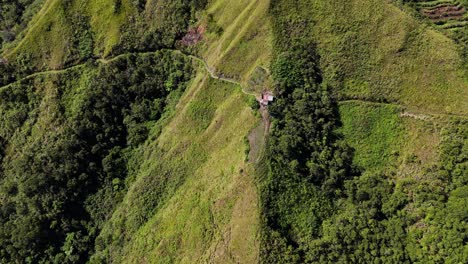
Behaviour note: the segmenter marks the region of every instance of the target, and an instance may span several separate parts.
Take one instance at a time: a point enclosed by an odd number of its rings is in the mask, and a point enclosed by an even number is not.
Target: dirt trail
[[[203,64],[205,68],[212,78],[231,83],[240,86],[243,93],[250,96],[254,96],[259,102],[259,95],[254,93],[248,92],[242,87],[241,83],[233,79],[223,77],[215,74],[214,70],[209,67],[205,60],[196,56],[184,53],[179,50],[171,49],[166,49],[164,50],[169,51],[189,57]],[[0,87],[0,89],[6,88],[14,84],[37,76],[51,74],[59,74],[77,68],[84,67],[87,63],[82,63],[66,68],[58,70],[53,70],[38,72],[29,75],[17,80],[13,82]],[[132,54],[139,55],[152,55],[163,50],[158,51],[150,52],[128,53],[121,54],[115,57],[107,59],[97,59],[96,61],[103,64],[107,64],[112,62],[118,59]],[[353,101],[369,103],[376,104],[383,104],[399,106],[404,108],[406,106],[395,103],[385,103],[368,100],[358,99],[347,99],[339,101],[340,103],[353,102]],[[450,116],[466,118],[468,117],[467,115],[446,113],[426,113],[425,117],[436,116]],[[269,129],[270,124],[269,118],[268,111],[266,107],[260,107],[260,110],[263,120],[269,125],[265,127]],[[402,113],[402,117],[403,116],[411,117],[419,119],[423,119],[421,114]],[[267,134],[268,130],[266,130]]]
[[[400,117],[409,117],[415,119],[426,121],[430,120],[431,118],[430,116],[421,114],[417,114],[405,111],[400,114]]]
[[[404,105],[398,104],[394,102],[392,103],[377,102],[377,101],[358,99],[346,99],[348,100],[342,100],[337,102],[340,103],[358,102],[377,105],[388,105],[397,106],[403,109],[404,111],[399,115],[402,117],[407,117],[427,121],[435,117],[440,116],[451,117],[464,118],[468,118],[468,116],[463,114],[447,113],[443,113],[427,112],[423,114],[422,113],[416,114],[418,113],[412,113],[405,110],[406,106]]]
[[[262,118],[262,120],[265,125],[264,134],[265,136],[268,135],[270,128],[271,124],[270,120],[270,116],[268,110],[266,106],[261,105],[260,107],[260,111]]]
[[[171,49],[163,49],[163,50],[151,52],[129,53],[120,54],[112,58],[100,58],[95,61],[102,64],[108,64],[119,59],[132,54],[139,55],[150,55],[162,51],[168,51],[188,57],[202,64],[211,77],[220,81],[227,82],[239,86],[244,94],[255,97],[260,106],[259,111],[262,118],[263,134],[254,136],[249,135],[249,139],[252,149],[262,148],[270,129],[270,118],[268,108],[260,103],[260,95],[248,91],[243,87],[241,83],[233,79],[224,77],[216,74],[214,69],[210,67],[204,59],[191,54],[187,54],[179,50]],[[21,81],[41,75],[54,74],[59,74],[75,68],[84,67],[86,63],[84,63],[59,70],[51,70],[34,73],[7,85],[0,87],[0,89],[5,88]],[[261,153],[259,152],[253,156],[257,156],[252,162],[258,162],[261,157]],[[264,70],[268,72],[268,68]],[[262,140],[258,140],[260,136]],[[251,134],[255,132],[252,131]]]
[[[37,72],[24,77],[13,82],[0,87],[0,89],[6,88],[16,83],[20,83],[21,82],[38,76],[52,74],[60,74],[70,70],[80,68],[85,66],[85,64],[79,64],[66,68],[58,70],[52,70],[40,72]]]
[[[199,57],[192,55],[188,55],[183,53],[178,50],[173,50],[176,52],[187,56],[193,59],[202,63],[207,71],[210,75],[212,78],[217,79],[221,81],[227,82],[240,86],[243,93],[247,95],[254,96],[256,97],[257,101],[259,101],[259,98],[257,94],[248,92],[242,87],[241,83],[235,80],[230,78],[226,78],[216,74],[214,70],[215,69],[210,68],[206,61],[203,59]]]
[[[202,58],[189,54],[187,54],[179,50],[173,49],[163,49],[158,51],[150,52],[128,53],[121,54],[109,59],[103,58],[97,59],[96,62],[104,64],[107,64],[117,60],[120,58],[133,54],[138,55],[149,55],[154,54],[161,51],[168,51],[185,56],[186,56],[203,64],[205,69],[209,74],[211,78],[230,83],[237,85],[241,88],[242,93],[250,96],[254,96],[260,105],[260,96],[257,94],[248,91],[243,87],[241,83],[233,79],[220,76],[216,74],[214,69],[210,68],[206,61]],[[8,87],[15,83],[23,81],[27,79],[42,75],[53,74],[59,74],[75,68],[83,67],[87,63],[82,63],[66,68],[58,70],[53,70],[38,72],[32,74],[17,80],[11,83],[4,86],[0,87],[0,89]],[[262,112],[262,116],[265,120],[266,117]],[[263,111],[267,111],[265,108]]]
[[[240,86],[243,93],[249,95],[258,97],[256,94],[247,92],[242,86],[241,83],[233,79],[223,77],[215,74],[214,70],[211,68],[209,66],[205,60],[199,57],[192,55],[187,54],[179,50],[171,49],[163,49],[163,50],[151,52],[145,52],[127,53],[121,54],[109,59],[103,58],[97,59],[96,62],[104,64],[108,64],[121,58],[132,54],[139,55],[150,55],[164,50],[169,51],[186,56],[197,61],[202,63],[212,78],[231,83]],[[82,67],[87,63],[81,63],[83,64],[78,64],[70,67],[58,70],[52,70],[37,72],[24,77],[2,87],[0,89],[11,85],[14,83],[20,82],[27,79],[32,78],[36,76],[50,74],[59,74],[72,69]]]

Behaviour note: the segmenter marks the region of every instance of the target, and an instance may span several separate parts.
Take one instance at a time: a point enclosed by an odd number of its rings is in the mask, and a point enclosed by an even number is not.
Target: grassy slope
[[[392,169],[387,165],[394,163],[398,157],[396,151],[401,149],[404,132],[404,126],[399,116],[400,109],[395,106],[352,101],[340,104],[340,112],[343,125],[342,131],[349,144],[356,150],[354,160],[355,164],[360,167],[366,168],[368,172],[386,170]]]
[[[457,119],[466,119],[466,117],[424,116],[423,120],[412,117],[401,116],[401,109],[394,106],[382,104],[368,104],[360,102],[347,102],[340,105],[340,111],[343,122],[342,130],[348,144],[354,148],[356,152],[354,159],[355,164],[365,169],[365,174],[372,175],[385,174],[395,185],[397,190],[401,190],[408,201],[402,212],[409,219],[415,222],[406,229],[408,246],[405,250],[413,258],[428,257],[431,248],[435,245],[443,249],[442,240],[454,241],[448,236],[461,237],[455,228],[451,231],[440,231],[452,226],[443,226],[434,221],[433,215],[441,214],[441,209],[431,202],[425,202],[426,197],[419,195],[420,191],[430,187],[435,194],[442,182],[450,177],[446,175],[440,176],[433,170],[443,163],[440,153],[446,148],[450,148],[450,138],[456,138],[460,135],[447,135],[447,131],[457,130],[457,123],[452,122]],[[462,257],[439,249],[439,256],[441,261]],[[455,214],[460,213],[466,201],[459,200],[460,206],[457,210],[447,209]],[[452,195],[449,200],[457,199]],[[463,222],[454,222],[463,226]],[[447,207],[453,206],[448,202]],[[464,173],[461,169],[458,173]],[[445,219],[445,215],[440,219]]]
[[[114,12],[115,4],[116,1],[112,0],[104,0],[92,1],[86,0],[90,16],[91,16],[90,22],[92,30],[95,34],[95,43],[96,41],[95,54],[98,55],[107,56],[114,46],[118,44],[120,37],[121,29],[120,27],[127,21],[128,17],[135,14],[136,10],[131,4],[131,0],[123,0],[120,9],[118,13]]]
[[[259,212],[256,189],[251,172],[251,165],[246,164],[246,150],[245,137],[258,121],[248,107],[246,95],[242,94],[239,87],[207,79],[207,73],[202,69],[190,89],[186,93],[180,102],[173,119],[163,132],[157,141],[158,147],[148,146],[148,150],[156,148],[164,149],[168,155],[158,159],[168,162],[165,166],[180,166],[188,169],[184,172],[174,176],[182,179],[178,187],[173,189],[173,195],[167,195],[167,200],[147,222],[139,228],[134,237],[123,250],[125,256],[124,261],[131,263],[145,259],[151,262],[165,263],[171,261],[186,263],[211,262],[222,263],[255,263],[258,256],[258,244]],[[202,48],[210,66],[226,75],[239,79],[244,83],[257,65],[269,65],[270,44],[268,27],[256,28],[257,21],[266,21],[268,1],[235,2],[229,1],[215,1],[210,4],[207,12],[214,15],[215,21],[225,29],[220,36],[213,34],[207,36],[207,40]],[[232,13],[233,8],[244,14],[247,18],[255,20],[246,24]],[[141,167],[147,168],[154,167],[154,159],[150,158]],[[217,94],[224,91],[228,93],[218,98]],[[152,175],[145,168],[144,175]],[[207,105],[212,106],[210,111],[206,110]],[[126,197],[132,197],[132,190]],[[138,185],[138,179],[132,189]]]
[[[23,37],[4,51],[5,57],[10,60],[14,60],[19,56],[30,56],[35,67],[39,69],[56,69],[61,68],[67,63],[76,58],[70,58],[69,49],[74,37],[78,32],[74,31],[79,14],[89,20],[89,29],[93,35],[95,47],[94,54],[98,56],[106,56],[119,41],[121,27],[127,20],[131,16],[135,14],[136,10],[131,5],[129,0],[122,0],[122,4],[119,11],[115,12],[115,0],[102,0],[96,1],[82,0],[66,2],[55,0],[47,0],[43,5],[41,9],[32,20]]]
[[[110,232],[114,237],[123,231],[128,240],[122,249],[121,256],[111,255],[114,260],[129,263],[145,261],[164,263],[171,261],[190,263],[207,261],[228,262],[254,262],[257,255],[258,208],[256,190],[251,176],[241,171],[246,171],[246,158],[244,138],[257,121],[247,103],[247,98],[237,87],[207,78],[204,69],[200,70],[192,85],[186,92],[177,106],[174,116],[164,129],[157,140],[147,142],[142,154],[145,158],[133,184],[121,205],[103,232],[103,238]],[[146,221],[141,221],[139,217],[146,201],[153,204],[156,200],[160,202]]]
[[[381,100],[396,101],[415,111],[425,111],[437,113],[449,113],[466,114],[468,110],[468,101],[466,69],[463,69],[456,45],[449,39],[440,33],[428,28],[390,3],[379,0],[325,1],[309,0],[304,2],[302,9],[306,17],[312,17],[316,25],[311,33],[318,42],[322,59],[322,65],[327,82],[336,83],[340,79],[345,86],[339,93],[342,97],[353,98],[366,98]]]
[[[27,55],[34,56],[37,60],[42,62],[52,68],[56,68],[62,64],[65,56],[66,48],[66,42],[63,40],[68,38],[72,34],[66,26],[68,23],[65,18],[63,11],[60,7],[60,1],[50,0],[45,2],[41,10],[36,15],[31,22],[29,28],[22,39],[18,39],[18,41],[12,49],[5,52],[6,57],[10,60],[13,60],[21,54],[23,56]],[[36,66],[40,67],[39,61]],[[54,16],[50,14],[54,12]]]
[[[340,99],[345,100],[354,98],[364,100],[340,102],[340,112],[343,124],[341,129],[348,144],[356,149],[354,162],[368,174],[387,175],[398,187],[404,189],[410,202],[406,209],[411,215],[421,213],[426,205],[422,206],[413,193],[416,188],[425,184],[429,186],[436,185],[438,181],[430,171],[439,161],[439,150],[441,143],[441,131],[446,130],[450,116],[440,114],[453,114],[466,116],[468,112],[468,79],[458,51],[459,47],[454,42],[438,32],[411,17],[387,1],[373,0],[329,1],[306,0],[302,1],[280,1],[290,21],[300,21],[295,25],[302,36],[314,39],[318,44],[325,81],[333,86]],[[301,19],[310,19],[313,25],[310,31],[302,29]],[[417,225],[411,226],[425,235],[426,230]],[[394,104],[376,104],[371,101],[388,101]],[[415,114],[408,117],[401,116],[406,111]]]
[[[258,121],[248,106],[247,96],[241,93],[240,87],[209,79],[205,70],[200,69],[191,87],[186,92],[177,107],[174,116],[156,141],[148,143],[145,149],[145,160],[120,210],[116,212],[108,227],[114,229],[123,218],[126,226],[132,225],[132,214],[138,214],[135,210],[142,210],[131,201],[142,195],[142,185],[150,185],[148,177],[159,177],[160,171],[171,171],[161,202],[151,217],[135,229],[126,229],[125,232],[135,233],[122,249],[123,262],[132,263],[142,261],[165,263],[169,262],[196,263],[202,262],[229,263],[256,263],[258,256],[259,206],[257,202],[257,195],[252,173],[252,166],[246,163],[246,148],[245,137]],[[268,66],[271,50],[270,32],[267,21],[268,1],[244,1],[236,2],[220,0],[211,2],[206,13],[200,15],[213,14],[215,22],[224,28],[222,35],[208,34],[201,50],[210,66],[223,74],[237,79],[245,83],[256,66]],[[246,24],[243,17],[251,21]],[[109,230],[103,230],[104,237]]]
[[[240,80],[244,87],[257,66],[269,67],[272,46],[272,39],[269,18],[268,16],[269,0],[245,0],[237,1],[217,0],[211,2],[205,13],[213,15],[215,23],[224,30],[221,36],[212,33],[207,34],[207,40],[204,48],[203,55],[210,66],[215,68],[219,72],[230,77]]]
[[[337,91],[341,98],[354,98],[372,101],[377,100],[386,100],[396,104],[375,104],[357,101],[344,102],[339,106],[344,126],[342,130],[349,144],[356,149],[355,163],[371,173],[379,171],[399,175],[399,178],[419,178],[423,170],[433,165],[437,160],[437,150],[440,142],[440,131],[449,117],[445,115],[430,115],[449,113],[464,115],[468,114],[468,81],[456,45],[449,39],[440,33],[422,24],[393,5],[382,1],[370,1],[355,0],[330,3],[326,1],[307,1],[315,7],[307,9],[316,23],[312,35],[318,42],[322,57],[322,65],[327,81],[340,84],[340,77],[345,88]],[[402,113],[407,111],[424,116],[429,116],[428,120],[422,120],[412,117],[401,117]]]
[[[204,79],[194,85],[188,92],[188,96],[193,96],[188,105],[184,105],[184,97],[178,111],[180,115],[176,116],[160,139],[159,146],[164,149],[191,142],[205,150],[206,159],[203,163],[188,165],[194,170],[175,194],[165,205],[140,231],[131,247],[132,253],[126,256],[130,263],[135,260],[134,252],[148,254],[149,258],[164,263],[169,259],[189,263],[206,261],[229,262],[252,262],[256,257],[256,238],[258,226],[258,212],[256,192],[251,176],[240,172],[245,169],[245,150],[244,137],[255,122],[251,110],[246,107],[245,96],[241,94],[238,88],[213,81]],[[204,109],[209,97],[214,99],[211,103],[214,111],[210,114]],[[200,132],[186,136],[193,130]]]
[[[366,173],[383,173],[387,175],[394,175],[401,179],[419,177],[424,168],[429,168],[437,162],[437,151],[440,141],[440,130],[445,127],[445,118],[424,116],[425,119],[403,116],[401,107],[386,104],[366,103],[355,101],[340,103],[340,112],[343,124],[341,129],[349,145],[356,150],[354,159],[355,165],[366,169]]]
[[[239,87],[208,79],[206,71],[200,70],[191,87],[180,101],[174,116],[157,141],[148,145],[148,151],[163,149],[166,154],[158,158],[167,163],[162,166],[181,166],[188,170],[170,176],[181,179],[152,217],[136,231],[136,235],[124,248],[124,262],[132,263],[145,260],[152,262],[166,263],[171,261],[186,263],[214,262],[219,263],[256,263],[258,256],[259,209],[251,165],[246,163],[246,150],[245,137],[258,121],[249,108],[246,95],[242,94]],[[271,48],[270,33],[267,21],[268,1],[244,1],[236,2],[221,0],[210,2],[207,13],[213,15],[216,23],[224,29],[222,35],[209,34],[201,50],[210,66],[225,75],[236,78],[245,84],[253,70],[259,65],[268,66]],[[139,175],[153,175],[154,159],[149,156],[143,164]],[[138,178],[132,189],[138,188]],[[132,190],[126,197],[132,198]]]
[[[467,69],[463,68],[457,46],[441,33],[419,22],[390,3],[376,0],[368,1],[359,0],[331,2],[310,0],[304,2],[303,10],[309,17],[313,17],[315,24],[311,33],[313,38],[317,40],[322,58],[322,66],[326,81],[344,88],[337,90],[339,97],[344,99],[353,98],[371,101],[389,101],[394,104],[378,104],[360,101],[347,101],[340,104],[340,112],[343,123],[342,130],[348,143],[355,148],[355,163],[369,173],[384,173],[402,181],[427,181],[426,171],[438,162],[438,150],[440,146],[441,131],[445,129],[450,118],[447,114],[468,115],[468,86]],[[413,116],[401,116],[406,112],[413,113]]]

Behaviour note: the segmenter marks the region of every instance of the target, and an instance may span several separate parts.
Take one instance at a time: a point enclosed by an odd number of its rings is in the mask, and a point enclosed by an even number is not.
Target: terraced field
[[[466,0],[432,0],[428,1],[416,2],[415,7],[422,16],[427,18],[436,24],[439,28],[444,30],[459,43],[468,44],[467,34],[466,30],[468,29],[468,17],[467,6],[468,4]]]

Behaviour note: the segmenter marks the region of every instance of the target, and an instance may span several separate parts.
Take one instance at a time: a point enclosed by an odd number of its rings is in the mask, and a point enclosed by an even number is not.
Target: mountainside
[[[180,0],[174,1],[130,0],[3,0],[0,7],[0,263],[468,263],[468,46],[467,1],[359,0]]]

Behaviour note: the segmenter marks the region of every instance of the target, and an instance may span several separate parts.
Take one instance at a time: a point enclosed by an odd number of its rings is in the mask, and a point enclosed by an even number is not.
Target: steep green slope
[[[2,261],[9,262],[25,260],[32,263],[53,261],[60,262],[83,262],[92,249],[94,238],[119,200],[128,168],[126,162],[132,155],[133,150],[147,138],[149,130],[161,116],[169,98],[181,92],[190,76],[191,68],[187,57],[166,51],[150,54],[124,56],[110,63],[97,65],[87,64],[56,73],[49,73],[35,76],[2,88],[0,112],[2,117],[0,133],[2,166],[1,173],[1,221]],[[151,78],[140,78],[146,73]]]
[[[433,29],[428,28],[393,4],[378,0],[366,1],[355,0],[334,2],[318,1],[302,1],[298,10],[300,16],[307,18],[312,24],[310,32],[311,38],[317,41],[325,80],[339,88],[339,98],[348,99],[365,99],[373,101],[398,102],[415,111],[423,111],[437,113],[449,113],[466,114],[468,100],[466,90],[466,68],[463,67],[458,48],[453,41]]]
[[[124,262],[131,263],[145,261],[164,263],[171,262],[229,262],[244,261],[251,262],[256,259],[258,216],[256,189],[251,176],[247,173],[244,137],[255,124],[256,120],[246,101],[247,97],[241,93],[238,87],[213,80],[207,77],[204,68],[200,72],[177,106],[172,120],[165,127],[157,140],[148,142],[142,148],[142,154],[145,158],[135,176],[135,180],[123,201],[106,226],[98,239],[98,250],[96,258],[114,262]]]
[[[467,263],[467,143],[468,85],[464,18],[458,15],[467,1],[299,0],[196,0],[188,1],[129,0],[7,1],[17,6],[14,14],[0,24],[7,42],[2,45],[0,65],[0,257],[2,263],[362,263]],[[273,91],[276,99],[270,106],[259,108],[255,99],[264,89]],[[444,5],[458,8],[441,21],[430,13]],[[11,9],[2,7],[2,16]]]
[[[173,47],[175,43],[185,32],[196,9],[201,7],[205,1],[185,1],[171,2],[149,1],[146,5],[137,1],[117,0],[90,1],[86,0],[66,1],[46,0],[38,14],[32,20],[23,37],[3,50],[4,57],[11,63],[17,63],[18,71],[29,73],[33,71],[43,71],[49,69],[58,69],[86,61],[91,58],[122,54],[131,51],[147,51]]]
[[[368,108],[368,105],[344,105],[341,110],[344,117],[344,129],[357,153],[355,163],[366,168],[365,164],[372,160],[372,166],[363,172],[361,178],[350,183],[348,189],[349,199],[342,201],[343,211],[323,223],[323,237],[314,242],[314,255],[327,257],[313,258],[317,262],[328,260],[339,262],[348,262],[356,259],[368,261],[379,259],[384,262],[393,262],[426,263],[433,262],[462,263],[467,260],[465,240],[467,236],[465,207],[468,201],[466,191],[466,160],[467,124],[466,120],[432,118],[423,120],[418,118],[401,116],[388,106],[372,106],[377,112],[386,114],[370,120],[352,118],[353,114]],[[388,118],[399,121],[398,130],[378,130],[388,126]],[[368,131],[376,131],[367,136],[362,127],[374,127]],[[376,151],[383,147],[390,155]],[[373,136],[381,136],[379,141],[374,141]],[[369,146],[374,146],[372,152],[368,152]],[[376,166],[377,162],[382,162],[380,166]],[[374,177],[380,174],[386,177]],[[389,140],[394,144],[388,145]]]
[[[44,1],[45,0],[31,0],[21,1],[9,0],[5,0],[0,7],[0,48],[8,44],[16,39],[16,38],[21,37],[22,32],[35,14],[37,13]]]
[[[242,93],[239,86],[211,79],[205,68],[200,68],[197,76],[177,107],[173,118],[156,141],[148,144],[143,151],[148,153],[147,161],[142,164],[135,183],[125,198],[121,208],[117,210],[109,224],[102,232],[94,262],[102,259],[132,263],[142,261],[161,263],[175,262],[190,263],[210,262],[221,263],[254,263],[258,261],[259,233],[260,224],[257,192],[253,177],[253,167],[247,163],[248,146],[245,142],[248,134],[259,121],[253,114],[249,106],[249,96]],[[269,49],[258,50],[254,47],[270,32],[261,32],[261,38],[247,39],[255,30],[254,23],[238,28],[224,30],[225,26],[230,24],[223,15],[213,15],[213,22],[224,28],[220,34],[208,33],[207,37],[196,50],[206,56],[208,65],[216,74],[237,78],[243,83],[257,66],[268,65]],[[233,8],[245,8],[245,12],[254,12],[253,18],[267,19],[268,0],[248,3],[213,1],[207,7],[208,14],[202,13],[201,26],[206,22],[203,17],[219,10],[230,13]],[[244,50],[232,49],[240,44],[226,45],[234,39],[246,39],[244,44],[251,48]],[[153,208],[145,215],[141,217],[143,201],[137,201],[144,196]],[[219,57],[212,55],[211,49],[217,49],[220,54],[232,54]],[[241,61],[251,67],[239,67]],[[228,56],[240,56],[237,61]],[[140,215],[136,222],[134,214]],[[159,178],[168,177],[166,181]],[[250,9],[258,4],[257,8]]]
[[[210,29],[210,24],[214,24],[222,30],[221,34],[207,32],[206,46],[202,48],[202,53],[210,66],[214,67],[219,72],[224,75],[238,79],[244,87],[248,87],[247,82],[257,67],[261,66],[265,67],[269,67],[272,47],[270,20],[268,16],[270,0],[242,1],[226,1],[218,0],[210,3],[207,7],[207,12],[211,20],[207,22]]]
[[[466,210],[467,156],[466,112],[467,80],[460,47],[443,35],[425,27],[394,5],[381,1],[318,1],[273,1],[272,16],[274,35],[274,59],[272,70],[279,98],[270,110],[273,121],[261,186],[261,199],[265,218],[261,251],[262,263],[327,263],[374,262],[391,263],[466,262]]]

